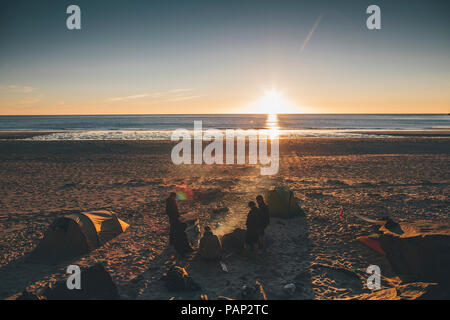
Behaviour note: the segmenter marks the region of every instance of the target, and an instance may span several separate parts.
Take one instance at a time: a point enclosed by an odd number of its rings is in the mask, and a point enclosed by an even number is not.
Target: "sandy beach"
[[[162,314],[167,318],[252,316],[281,319],[280,313],[306,314],[303,301],[322,300],[450,300],[450,134],[449,1],[313,1],[95,1],[63,2],[57,1],[9,1],[1,6],[0,59],[0,300],[45,300],[63,300],[100,300],[108,302],[140,300],[146,314]],[[344,314],[354,314],[354,303],[338,303],[353,308]],[[415,312],[411,304],[400,312]],[[37,308],[14,308],[33,311],[35,317]]]
[[[385,257],[365,247],[354,239],[376,232],[376,227],[355,217],[354,212],[374,218],[389,216],[397,221],[412,221],[423,219],[434,221],[448,221],[450,198],[450,138],[416,138],[345,139],[312,138],[280,141],[280,172],[273,176],[261,176],[258,166],[228,165],[173,165],[169,158],[173,143],[162,141],[132,141],[48,142],[3,140],[0,146],[0,300],[25,290],[38,294],[49,284],[65,278],[65,269],[69,262],[54,266],[26,264],[24,258],[36,245],[51,222],[56,218],[70,212],[103,209],[117,212],[120,218],[131,225],[127,231],[105,245],[70,263],[85,267],[101,262],[112,276],[122,299],[199,299],[202,292],[212,299],[220,297],[239,298],[241,286],[261,282],[269,299],[345,299],[373,297],[365,285],[367,277],[366,268],[373,263],[381,267],[382,289],[378,298],[403,299],[420,298],[431,285],[419,279],[409,282],[402,281],[391,267]],[[194,194],[194,201],[180,201],[181,212],[189,212],[200,221],[200,226],[210,225],[215,233],[220,235],[244,224],[247,211],[246,204],[269,187],[283,183],[292,189],[306,215],[288,220],[273,219],[266,232],[271,244],[266,253],[227,256],[223,260],[229,271],[225,273],[217,262],[204,262],[196,253],[186,258],[179,258],[168,244],[168,222],[164,210],[164,199],[179,185],[189,186]],[[203,289],[199,292],[173,294],[164,287],[161,277],[173,263],[184,268]],[[297,288],[293,296],[287,296],[282,287],[289,283],[295,283]],[[213,213],[214,209],[227,207],[227,213]]]

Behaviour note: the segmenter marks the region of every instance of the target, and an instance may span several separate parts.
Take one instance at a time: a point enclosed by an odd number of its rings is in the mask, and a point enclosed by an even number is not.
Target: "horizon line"
[[[191,116],[200,115],[198,116],[207,115],[267,115],[272,113],[147,113],[149,114],[141,113],[114,113],[110,114],[101,113],[97,114],[0,114],[0,117],[5,117],[9,116],[13,117],[26,116]],[[300,113],[273,113],[278,115],[450,115],[450,113],[322,113],[313,113],[304,112]]]

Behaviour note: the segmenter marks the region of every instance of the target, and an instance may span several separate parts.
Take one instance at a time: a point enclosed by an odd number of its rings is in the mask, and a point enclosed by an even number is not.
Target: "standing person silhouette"
[[[256,206],[255,202],[251,201],[247,204],[250,209],[250,210],[247,217],[246,224],[247,229],[246,232],[246,236],[245,241],[246,247],[252,249],[250,250],[255,250],[255,247],[258,241],[258,235],[260,228],[260,224],[261,226],[259,211],[257,207]]]
[[[178,222],[179,217],[179,213],[178,206],[176,200],[176,194],[175,192],[171,192],[169,196],[166,200],[166,214],[168,215],[170,228],[169,231],[169,244],[173,244],[174,238],[175,227]]]
[[[183,256],[187,253],[189,253],[193,251],[192,247],[191,247],[186,234],[186,223],[179,221],[180,214],[178,208],[175,192],[171,192],[169,196],[166,200],[166,214],[168,215],[170,227],[169,232],[169,245],[172,245],[179,254]]]
[[[264,236],[265,232],[265,228],[269,225],[270,221],[269,210],[268,206],[266,205],[262,196],[258,195],[256,198],[256,200],[258,204],[259,213],[260,217],[260,227],[258,235],[260,245],[264,252],[266,250],[265,238]]]

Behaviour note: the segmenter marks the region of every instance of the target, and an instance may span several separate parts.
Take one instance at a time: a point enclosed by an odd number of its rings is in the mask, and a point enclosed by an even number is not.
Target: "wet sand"
[[[262,283],[269,299],[335,299],[366,298],[372,292],[365,287],[366,269],[371,264],[379,265],[383,276],[382,287],[387,290],[381,298],[398,299],[404,285],[391,269],[387,259],[355,241],[356,237],[374,233],[374,226],[356,218],[351,213],[360,213],[374,218],[388,215],[400,221],[423,219],[440,221],[449,219],[450,169],[450,138],[313,139],[280,140],[280,172],[273,176],[261,176],[259,166],[227,165],[173,165],[169,159],[173,143],[158,141],[62,142],[0,141],[0,298],[4,299],[25,289],[37,293],[50,283],[65,278],[64,271],[68,264],[91,265],[97,262],[103,263],[117,285],[122,299],[168,299],[175,295],[166,290],[160,278],[170,264],[182,265],[202,287],[202,292],[176,294],[176,298],[200,298],[200,293],[206,293],[211,300],[221,296],[238,298],[243,284],[251,285],[258,281]],[[230,272],[224,273],[218,263],[202,261],[196,254],[184,259],[178,257],[172,248],[167,247],[167,219],[164,213],[164,197],[178,185],[188,185],[194,192],[195,200],[180,202],[181,210],[198,218],[202,226],[210,224],[215,232],[221,234],[243,224],[247,213],[246,203],[269,186],[286,183],[294,192],[307,215],[289,220],[273,219],[266,232],[272,243],[265,254],[232,255],[223,260]],[[32,265],[23,262],[23,257],[36,245],[46,229],[55,218],[71,211],[105,209],[114,211],[131,226],[125,233],[85,256],[57,266]],[[427,284],[416,282],[414,294],[404,297],[417,298],[427,289]],[[288,283],[295,283],[298,288],[293,296],[287,296],[281,288]],[[215,214],[211,211],[218,207],[228,207],[229,213]],[[343,219],[338,217],[342,207]]]
[[[385,130],[369,131],[371,130],[363,131],[354,131],[353,133],[384,136],[392,136],[415,137],[450,137],[450,130],[435,129],[437,130]]]
[[[0,131],[0,139],[10,140],[17,139],[22,139],[31,138],[36,136],[45,135],[52,133],[56,133],[56,131]]]

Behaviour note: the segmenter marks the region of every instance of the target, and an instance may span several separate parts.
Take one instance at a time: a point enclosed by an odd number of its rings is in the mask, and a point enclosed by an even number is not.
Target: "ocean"
[[[181,128],[189,130],[193,130],[194,121],[202,121],[203,128],[228,129],[276,129],[280,138],[311,137],[366,137],[371,135],[363,135],[354,131],[401,130],[429,130],[450,129],[450,115],[442,114],[314,114],[281,114],[277,115],[255,114],[213,114],[209,115],[115,115],[49,116],[0,116],[0,131],[43,131],[52,133],[28,138],[34,140],[169,140],[173,130]]]

